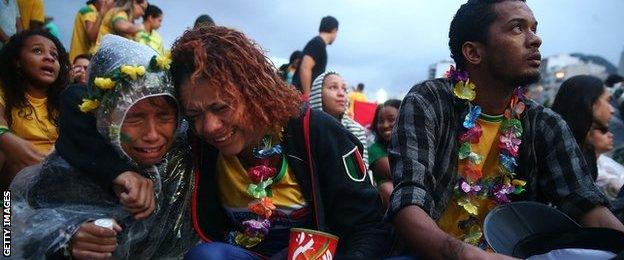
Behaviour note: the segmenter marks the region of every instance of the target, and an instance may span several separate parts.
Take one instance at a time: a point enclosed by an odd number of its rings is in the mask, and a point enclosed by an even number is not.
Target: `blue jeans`
[[[192,260],[197,259],[234,259],[253,260],[257,260],[261,259],[252,252],[239,247],[235,246],[225,243],[215,242],[210,243],[202,243],[190,249],[185,255],[184,259],[188,259]]]

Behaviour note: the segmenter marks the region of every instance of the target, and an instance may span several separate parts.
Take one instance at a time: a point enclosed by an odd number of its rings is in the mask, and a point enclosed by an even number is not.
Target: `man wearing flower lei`
[[[541,39],[536,35],[537,23],[530,8],[521,0],[471,0],[460,7],[451,23],[449,35],[449,45],[458,69],[451,68],[446,78],[426,81],[412,88],[403,101],[392,138],[390,156],[395,185],[388,213],[405,243],[414,254],[428,258],[468,258],[483,259],[503,256],[486,251],[487,245],[483,238],[482,225],[486,214],[497,205],[519,200],[528,200],[550,203],[586,226],[607,227],[624,231],[624,227],[607,209],[608,203],[589,178],[587,166],[567,125],[556,113],[525,98],[523,87],[539,80],[540,52]]]

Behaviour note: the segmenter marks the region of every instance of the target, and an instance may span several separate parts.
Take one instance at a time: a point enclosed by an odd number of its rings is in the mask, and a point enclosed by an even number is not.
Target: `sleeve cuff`
[[[393,192],[390,198],[390,205],[385,217],[385,219],[391,221],[396,214],[402,209],[407,206],[414,205],[418,206],[424,210],[427,214],[433,218],[438,216],[433,216],[433,200],[431,196],[427,192],[427,191],[419,187],[413,186],[401,186],[399,185]]]
[[[582,190],[578,190],[564,198],[560,206],[560,209],[575,220],[579,220],[582,216],[593,209],[597,206],[604,206],[608,208],[612,208],[609,202],[605,196],[594,190],[584,189]]]

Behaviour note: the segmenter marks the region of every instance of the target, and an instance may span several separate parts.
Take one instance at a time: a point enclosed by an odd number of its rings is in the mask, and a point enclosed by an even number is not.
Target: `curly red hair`
[[[210,88],[218,89],[220,94],[232,102],[232,106],[236,107],[241,103],[245,105],[246,109],[244,117],[255,124],[259,124],[264,129],[279,131],[291,119],[299,115],[302,103],[301,94],[295,89],[284,82],[258,45],[239,31],[219,26],[204,26],[188,30],[173,44],[171,70],[176,92],[180,93],[181,84],[188,79],[196,83],[200,78]]]

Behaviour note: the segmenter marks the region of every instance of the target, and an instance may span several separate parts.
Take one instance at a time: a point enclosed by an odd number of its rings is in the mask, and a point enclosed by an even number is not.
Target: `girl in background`
[[[591,128],[607,127],[614,110],[610,103],[611,95],[601,80],[596,77],[587,75],[578,75],[570,78],[563,82],[556,96],[552,106],[552,110],[560,114],[570,128],[578,144],[582,151],[591,171],[591,177],[595,181],[597,177],[597,158],[593,145],[586,140]]]
[[[25,31],[13,36],[0,53],[0,83],[2,92],[0,96],[0,164],[2,164],[2,173],[0,183],[1,188],[6,188],[18,171],[27,166],[38,163],[51,151],[58,136],[56,125],[59,108],[59,96],[61,92],[67,85],[69,72],[68,54],[59,40],[48,32],[42,31]]]
[[[368,147],[369,161],[370,168],[373,172],[384,207],[387,207],[389,198],[393,189],[392,177],[391,175],[387,149],[400,105],[401,101],[396,99],[391,99],[378,106],[375,112],[371,129],[375,136],[375,141],[372,145]]]

